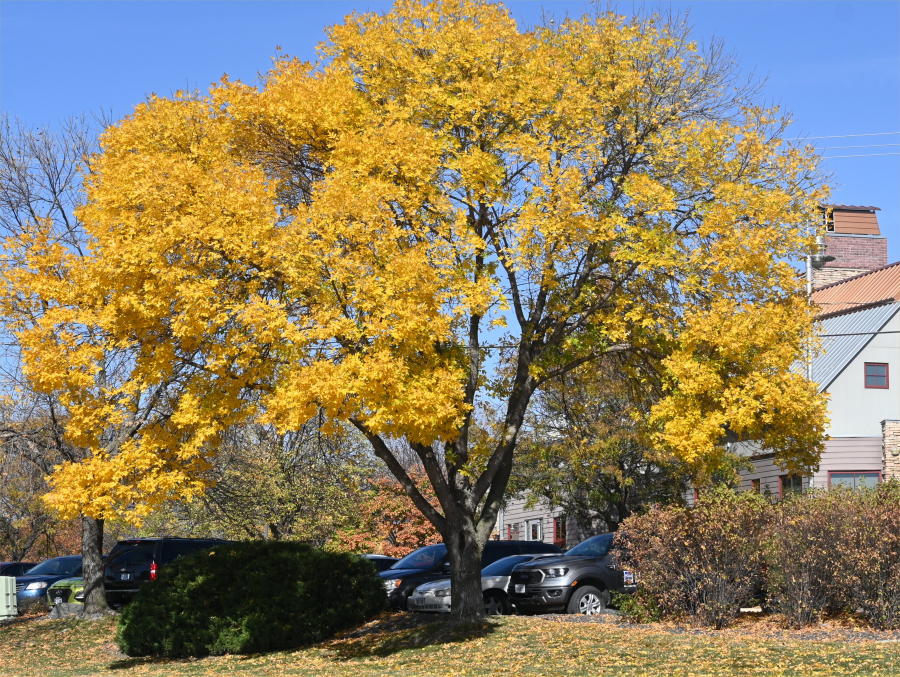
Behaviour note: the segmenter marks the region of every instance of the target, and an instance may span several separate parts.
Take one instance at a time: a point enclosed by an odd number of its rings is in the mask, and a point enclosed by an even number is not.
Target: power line
[[[809,137],[800,137],[788,139],[782,139],[786,141],[799,140],[813,140],[818,139],[841,138],[849,138],[869,136],[875,136],[898,135],[900,132],[891,132],[889,133],[878,133],[862,134],[840,135],[829,136]]]
[[[887,147],[900,146],[900,143],[893,143],[889,144],[885,144],[863,145],[843,146],[831,147],[823,146],[821,150],[832,149],[838,149],[861,148],[866,148]]]
[[[822,156],[822,159],[832,159],[854,157],[876,157],[883,156],[900,155],[900,151],[896,153],[889,153],[867,154],[844,155],[842,156]]]

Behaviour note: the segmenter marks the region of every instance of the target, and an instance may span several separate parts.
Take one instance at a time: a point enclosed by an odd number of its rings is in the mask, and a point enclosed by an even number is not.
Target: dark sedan
[[[17,604],[20,609],[25,608],[40,602],[45,602],[48,589],[56,582],[63,579],[80,576],[82,572],[82,557],[78,555],[60,557],[49,559],[35,566],[22,576],[16,577],[16,588]]]
[[[37,564],[29,562],[0,562],[0,576],[7,577],[19,577],[24,575]]]
[[[633,592],[636,588],[633,573],[616,569],[611,553],[613,534],[603,534],[586,540],[559,557],[545,558],[517,566],[512,573],[509,586],[509,599],[524,614],[559,612],[590,615],[605,612],[612,591]]]
[[[450,577],[450,569],[448,552],[444,543],[422,547],[397,562],[389,569],[379,574],[383,580],[387,592],[389,605],[394,608],[406,609],[408,598],[419,585]],[[555,545],[538,541],[488,541],[482,552],[482,568],[487,566],[505,557],[522,554],[561,554],[560,548]]]

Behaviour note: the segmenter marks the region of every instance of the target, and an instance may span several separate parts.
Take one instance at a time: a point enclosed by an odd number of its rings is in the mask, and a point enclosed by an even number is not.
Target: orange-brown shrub
[[[645,592],[654,598],[660,610],[665,616],[688,617],[698,624],[723,628],[738,615],[740,607],[751,599],[763,580],[763,542],[771,517],[771,506],[762,496],[752,493],[737,493],[720,487],[701,496],[695,508],[672,506],[629,518],[621,525],[616,537],[620,566],[636,573]]]
[[[837,487],[790,498],[771,506],[762,496],[748,492],[737,494],[722,488],[701,496],[696,509],[674,505],[625,520],[616,537],[620,565],[637,573],[642,587],[640,602],[667,617],[689,617],[696,622],[721,628],[728,624],[754,593],[766,588],[769,607],[782,614],[788,626],[801,627],[816,622],[828,610],[861,611],[876,629],[900,629],[900,482],[892,481],[871,489],[854,490]]]
[[[852,499],[840,514],[845,518],[837,550],[840,566],[839,579],[843,594],[852,609],[860,609],[877,629],[900,629],[900,482],[895,480],[870,490],[852,492]]]
[[[772,609],[782,614],[790,627],[802,627],[816,621],[827,608],[842,608],[842,592],[839,582],[842,565],[836,554],[846,517],[843,513],[850,495],[842,490],[836,489],[829,492],[815,492],[806,495],[790,497],[774,506],[772,527],[767,539],[766,555],[768,603]]]

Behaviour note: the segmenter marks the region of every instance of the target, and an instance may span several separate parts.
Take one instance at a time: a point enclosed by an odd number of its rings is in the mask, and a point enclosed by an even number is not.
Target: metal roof
[[[820,306],[823,319],[831,314],[849,310],[864,305],[886,300],[900,300],[900,261],[813,290],[812,301]]]
[[[836,209],[842,210],[859,211],[880,211],[880,208],[873,206],[857,206],[853,205],[831,204],[824,204],[823,207],[830,207]]]
[[[874,332],[879,332],[898,311],[900,304],[895,302],[879,306],[841,314],[823,319],[819,326],[818,334],[826,337],[822,339],[823,353],[813,359],[812,378],[819,384],[819,392],[826,390],[834,380],[874,337]]]

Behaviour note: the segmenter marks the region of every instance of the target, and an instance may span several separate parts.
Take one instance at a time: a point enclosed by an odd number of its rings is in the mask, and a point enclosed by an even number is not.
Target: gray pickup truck
[[[508,589],[510,602],[523,614],[547,613],[560,612],[591,615],[605,612],[610,600],[611,590],[626,593],[633,592],[637,587],[633,573],[616,568],[610,551],[613,541],[613,534],[602,534],[588,539],[558,557],[544,558],[516,566],[512,573]]]

